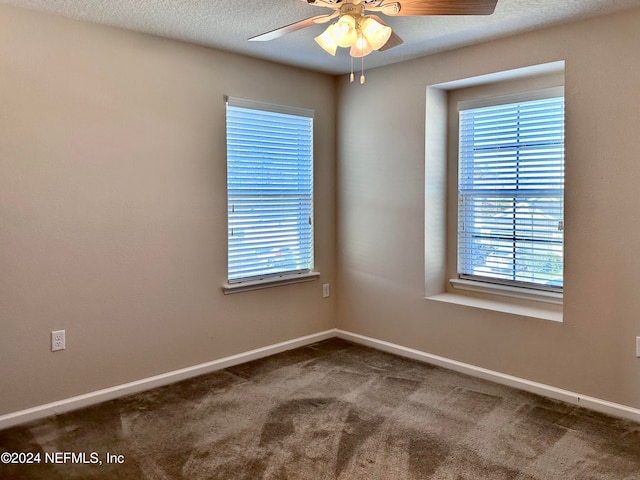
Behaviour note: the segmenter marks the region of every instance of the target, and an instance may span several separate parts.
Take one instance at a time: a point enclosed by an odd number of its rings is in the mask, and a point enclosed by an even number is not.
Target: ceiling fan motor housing
[[[365,8],[362,4],[344,3],[340,8],[340,15],[350,15],[356,18],[360,16],[364,15]]]

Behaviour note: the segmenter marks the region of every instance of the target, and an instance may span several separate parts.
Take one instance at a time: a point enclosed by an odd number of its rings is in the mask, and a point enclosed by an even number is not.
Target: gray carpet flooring
[[[187,479],[191,480],[238,479],[321,479],[556,480],[640,480],[640,425],[346,342],[333,339],[160,388],[13,428],[0,431],[0,451],[40,454],[40,464],[0,464],[0,479]]]

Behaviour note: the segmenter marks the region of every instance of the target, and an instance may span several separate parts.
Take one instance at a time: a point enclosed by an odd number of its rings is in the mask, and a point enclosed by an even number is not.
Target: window
[[[313,209],[313,111],[274,105],[229,97],[226,109],[228,228],[228,286],[245,282],[267,282],[312,272],[314,262]]]
[[[564,98],[561,90],[535,92],[516,101],[512,98],[464,102],[459,105],[458,235],[458,276],[462,279],[562,292],[563,282],[564,192]]]

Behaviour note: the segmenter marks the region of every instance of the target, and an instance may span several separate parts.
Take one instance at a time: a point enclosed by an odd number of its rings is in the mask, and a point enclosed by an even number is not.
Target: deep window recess
[[[227,170],[228,226],[228,284],[275,280],[284,276],[293,276],[312,271],[314,263],[313,210],[313,111],[274,105],[228,97],[226,110]]]
[[[554,96],[477,107],[461,101],[459,109],[458,231],[458,276],[462,279],[562,292],[563,282],[564,197],[564,95],[554,90]]]

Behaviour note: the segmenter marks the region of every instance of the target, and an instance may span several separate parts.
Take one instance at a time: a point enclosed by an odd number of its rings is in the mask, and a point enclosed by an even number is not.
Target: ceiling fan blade
[[[393,16],[415,16],[438,15],[489,15],[493,13],[498,0],[401,0],[393,1],[383,1],[379,6],[390,5],[396,3],[400,5],[399,12]]]
[[[396,34],[396,33],[392,31],[391,35],[387,42],[382,47],[377,50],[379,51],[384,51],[397,46],[405,42]],[[376,15],[367,15],[373,18],[382,25],[386,25],[384,21],[380,17]]]
[[[287,25],[262,34],[249,38],[248,41],[270,41],[281,37],[285,35],[310,26],[327,22],[339,15],[339,11],[337,11],[327,15],[321,15],[312,17]]]
[[[390,37],[383,47],[382,47],[377,51],[384,51],[392,48],[402,44],[404,41],[394,32],[392,32]]]

